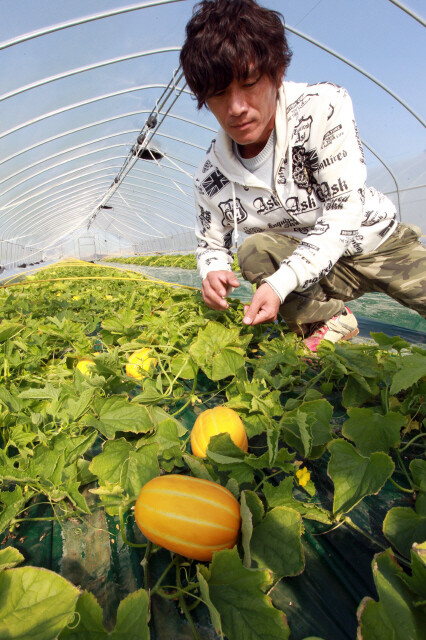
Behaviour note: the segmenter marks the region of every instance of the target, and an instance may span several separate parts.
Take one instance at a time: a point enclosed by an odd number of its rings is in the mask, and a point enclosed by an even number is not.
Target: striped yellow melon
[[[135,518],[138,526],[147,539],[171,551],[196,560],[211,560],[214,551],[233,547],[236,543],[241,522],[239,503],[227,489],[212,481],[174,474],[170,474],[151,479],[141,490],[135,506]]]
[[[223,433],[228,433],[234,443],[244,451],[248,451],[248,442],[246,432],[243,423],[238,415],[234,410],[224,406],[216,406],[201,413],[196,420],[191,433],[191,448],[194,455],[200,457],[205,457],[209,442],[211,437]]]

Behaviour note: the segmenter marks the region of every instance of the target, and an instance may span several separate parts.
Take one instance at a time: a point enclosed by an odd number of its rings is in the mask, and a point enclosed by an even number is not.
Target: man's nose
[[[247,108],[245,99],[244,92],[239,89],[235,89],[230,92],[229,97],[228,107],[229,115],[234,116],[239,116],[246,111]]]

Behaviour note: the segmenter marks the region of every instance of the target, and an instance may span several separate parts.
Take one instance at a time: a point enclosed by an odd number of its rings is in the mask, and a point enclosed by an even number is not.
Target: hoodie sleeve
[[[231,271],[231,267],[233,259],[233,254],[231,250],[232,242],[232,227],[222,225],[222,216],[220,210],[209,200],[202,193],[195,183],[195,190],[196,221],[195,234],[198,242],[195,254],[200,275],[204,279],[210,271],[226,270]]]
[[[312,108],[311,139],[298,144],[296,126],[292,133],[291,147],[293,166],[293,179],[296,184],[315,196],[322,208],[322,213],[313,226],[307,229],[294,253],[283,261],[279,269],[266,280],[280,296],[282,302],[292,290],[303,291],[325,277],[342,255],[359,232],[363,217],[363,208],[366,174],[366,170],[362,146],[357,131],[351,99],[345,90],[339,87],[329,86],[321,99],[323,108]]]

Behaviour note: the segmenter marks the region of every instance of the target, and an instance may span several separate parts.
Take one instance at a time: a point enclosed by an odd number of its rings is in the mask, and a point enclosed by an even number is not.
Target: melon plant
[[[224,549],[232,548],[236,543],[241,523],[239,504],[230,491],[218,484],[208,480],[175,474],[170,474],[154,478],[144,485],[137,499],[134,512],[136,523],[144,535],[154,543],[174,552],[192,559],[208,561],[212,559],[213,552]]]
[[[238,414],[233,409],[223,406],[217,406],[211,409],[207,409],[198,416],[194,424],[191,434],[191,446],[192,452],[195,456],[204,458],[210,441],[211,437],[223,433],[228,433],[234,443],[244,451],[248,451],[248,441],[244,425]]]

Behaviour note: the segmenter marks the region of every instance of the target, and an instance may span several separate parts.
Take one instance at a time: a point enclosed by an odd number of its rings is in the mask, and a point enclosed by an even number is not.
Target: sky
[[[0,116],[0,221],[4,239],[40,248],[86,226],[87,218],[117,173],[146,118],[178,66],[178,51],[185,37],[185,25],[192,12],[193,0],[186,0],[145,8],[66,29],[0,50],[1,79]],[[262,4],[283,13],[287,25],[338,53],[379,80],[425,120],[426,89],[424,65],[426,50],[424,27],[388,0],[269,0]],[[115,234],[121,226],[124,238],[146,239],[184,231],[192,227],[193,209],[190,177],[213,136],[216,123],[208,110],[197,111],[190,95],[182,93],[159,130],[154,140],[177,161],[179,168],[138,167],[141,175],[132,174],[114,210],[121,219],[114,220],[114,214],[98,219],[99,227]],[[426,183],[426,139],[424,126],[395,99],[362,74],[295,33],[287,33],[294,56],[286,79],[307,82],[331,81],[345,87],[352,96],[360,137],[393,171],[401,189]],[[0,42],[49,26],[101,12],[138,4],[119,0],[0,0]],[[409,190],[403,196],[406,216],[419,225],[426,189]],[[366,150],[367,165],[371,176],[380,183],[379,188],[393,190],[393,179],[383,170],[377,157]],[[88,65],[99,65],[96,69],[48,82],[35,89],[27,86]],[[409,0],[409,9],[425,17],[424,0]],[[106,66],[104,61],[129,55],[134,58]],[[92,99],[121,91],[125,93],[98,100]],[[145,224],[155,219],[156,232]]]

